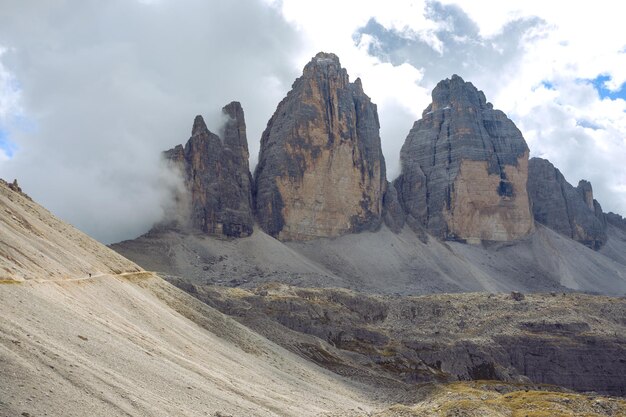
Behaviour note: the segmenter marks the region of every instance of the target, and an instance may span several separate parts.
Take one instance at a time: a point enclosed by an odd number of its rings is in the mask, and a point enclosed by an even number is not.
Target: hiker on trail
[[[92,275],[90,272],[89,275],[90,279]]]

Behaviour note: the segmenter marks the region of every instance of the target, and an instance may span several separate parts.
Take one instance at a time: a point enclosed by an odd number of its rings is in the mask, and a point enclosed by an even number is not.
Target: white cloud
[[[394,119],[394,108],[406,108],[417,118],[415,103],[423,104],[423,95],[416,93],[413,100],[405,94],[386,94],[368,86],[391,82],[399,84],[395,90],[430,89],[439,80],[456,72],[484,90],[489,100],[509,115],[518,125],[529,142],[532,154],[547,157],[561,169],[569,181],[575,184],[583,177],[592,181],[596,196],[606,209],[626,213],[625,172],[622,161],[626,160],[626,115],[623,100],[601,99],[589,81],[602,74],[610,76],[605,87],[618,92],[626,79],[626,34],[619,5],[609,1],[569,3],[566,13],[559,2],[516,0],[492,3],[447,0],[426,2],[398,1],[390,3],[368,4],[360,8],[353,24],[367,20],[366,16],[375,17],[378,27],[367,28],[365,42],[374,46],[378,59],[396,64],[383,74],[370,73],[362,67],[357,71],[370,75],[363,83],[375,102],[384,103],[380,108],[381,125],[385,126],[388,122],[403,123],[407,133],[411,125],[407,120]],[[422,77],[417,79],[399,76],[402,61],[420,70]],[[314,16],[304,13],[297,20],[301,28],[320,24]],[[388,143],[397,139],[385,135],[383,127],[383,144],[385,151],[399,148],[402,144]],[[385,153],[392,171],[397,154]],[[387,36],[387,45],[380,46],[381,39],[370,34]],[[349,11],[354,5],[342,1],[342,7]],[[552,83],[553,89],[541,88],[542,82]],[[333,32],[331,24],[325,36],[331,38]]]
[[[17,83],[17,81],[12,73],[7,70],[2,61],[3,57],[8,50],[0,44],[0,128],[10,123],[10,119],[21,114],[22,112],[19,104],[20,100],[20,92]]]
[[[154,221],[158,220],[169,200],[167,184],[176,180],[159,166],[160,152],[188,139],[194,116],[202,113],[214,130],[219,123],[219,110],[232,99],[242,101],[249,129],[252,156],[256,157],[261,132],[278,102],[288,89],[296,74],[292,58],[299,44],[298,35],[277,12],[256,1],[238,0],[223,2],[187,1],[183,7],[177,2],[165,0],[148,4],[118,0],[103,2],[92,0],[47,2],[37,5],[19,0],[4,0],[0,17],[0,44],[8,48],[1,58],[6,71],[20,83],[19,102],[25,117],[8,127],[10,138],[19,147],[11,159],[0,163],[0,177],[18,178],[24,190],[56,214],[105,242],[134,237],[148,230]],[[3,108],[15,109],[15,97],[4,87],[0,93],[0,104],[7,103]]]

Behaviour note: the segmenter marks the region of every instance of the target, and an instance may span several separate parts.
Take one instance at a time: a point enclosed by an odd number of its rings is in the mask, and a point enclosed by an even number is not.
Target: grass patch
[[[1,285],[22,284],[24,281],[23,279],[19,279],[11,278],[0,277],[0,285]]]
[[[115,275],[116,274],[110,274],[113,275],[113,276],[128,280],[128,281],[143,280],[151,278],[152,278],[156,275],[152,272],[146,271],[139,271],[137,272],[133,272],[123,273]]]
[[[424,387],[422,401],[411,406],[405,405],[395,405],[382,412],[373,415],[377,417],[429,416],[453,417],[557,417],[580,416],[592,417],[613,416],[626,416],[626,401],[616,397],[591,396],[577,393],[518,389],[514,384],[498,383],[509,393],[499,393],[488,388],[482,381],[473,382],[457,382],[440,385],[432,385]]]

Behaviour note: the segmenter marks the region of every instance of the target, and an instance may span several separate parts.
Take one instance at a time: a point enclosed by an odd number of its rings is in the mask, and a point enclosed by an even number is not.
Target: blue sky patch
[[[606,98],[615,99],[621,99],[626,100],[626,89],[623,84],[618,91],[612,91],[607,88],[605,84],[607,81],[611,80],[611,77],[607,75],[601,75],[593,79],[589,80],[594,87],[598,92],[601,98],[602,99]]]
[[[602,129],[602,126],[588,120],[582,119],[581,120],[577,120],[577,125],[582,127],[591,129],[596,130]]]
[[[0,150],[2,150],[9,158],[12,157],[15,150],[15,144],[10,141],[9,138],[8,133],[4,130],[0,128]]]
[[[545,89],[553,90],[555,89],[553,84],[551,82],[547,81],[542,81],[541,83],[543,87],[547,88]]]

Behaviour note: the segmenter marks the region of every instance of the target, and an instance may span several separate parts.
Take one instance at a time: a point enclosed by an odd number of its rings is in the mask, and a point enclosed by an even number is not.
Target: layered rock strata
[[[561,172],[547,160],[539,158],[532,158],[529,163],[529,175],[528,188],[533,204],[533,215],[537,221],[560,233],[580,242],[593,249],[599,249],[606,241],[606,220],[599,203],[594,199],[591,184],[587,181],[581,180],[576,188],[567,182]]]
[[[423,226],[438,238],[476,242],[484,240],[493,241],[508,241],[527,236],[534,227],[526,186],[528,174],[528,148],[521,133],[502,111],[496,110],[486,100],[484,93],[455,75],[438,83],[432,94],[433,102],[424,111],[421,119],[415,122],[401,150],[402,173],[395,183],[400,192],[400,200],[408,216],[407,222]]]
[[[195,117],[192,134],[185,147],[181,145],[164,152],[164,157],[179,169],[184,180],[187,194],[179,198],[179,210],[192,228],[208,234],[235,237],[249,236],[253,230],[253,220],[251,200],[251,188],[252,180],[249,168],[249,155],[243,109],[239,102],[231,102],[221,110],[227,118],[224,128],[223,138],[209,131],[201,115]]]
[[[350,84],[348,75],[335,54],[319,53],[305,66],[302,76],[294,82],[292,89],[280,103],[262,135],[259,162],[255,171],[255,207],[259,225],[269,234],[282,240],[305,240],[324,237],[333,237],[348,233],[377,228],[381,222],[383,198],[386,184],[385,164],[381,149],[377,108],[364,92],[360,79]]]
[[[414,297],[391,297],[371,296],[342,289],[297,288],[272,284],[254,289],[230,288],[192,285],[194,296],[271,338],[288,349],[338,373],[351,376],[362,374],[362,368],[379,373],[377,380],[398,379],[410,383],[438,380],[495,380],[512,382],[553,384],[579,391],[592,391],[621,396],[626,395],[626,362],[622,359],[626,353],[625,322],[626,300],[582,294],[488,294],[484,293],[435,295]],[[313,345],[308,336],[317,337]],[[278,326],[272,329],[271,320]]]

